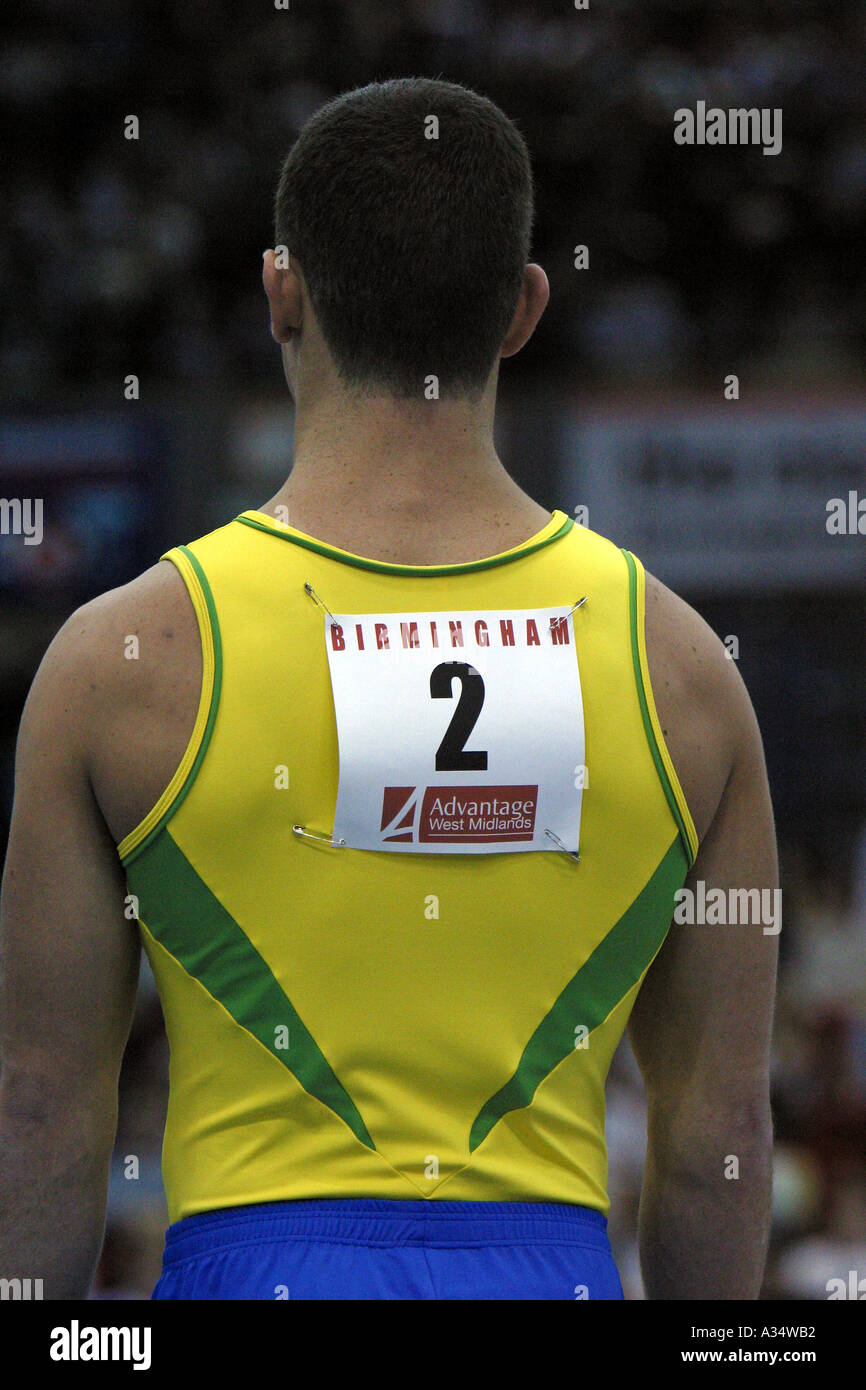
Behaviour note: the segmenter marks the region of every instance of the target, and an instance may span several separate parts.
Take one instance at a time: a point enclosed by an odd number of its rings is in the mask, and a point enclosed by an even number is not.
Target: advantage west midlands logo
[[[531,841],[534,834],[539,789],[537,785],[483,786],[384,787],[379,839],[383,842],[419,843],[466,843],[492,841]]]

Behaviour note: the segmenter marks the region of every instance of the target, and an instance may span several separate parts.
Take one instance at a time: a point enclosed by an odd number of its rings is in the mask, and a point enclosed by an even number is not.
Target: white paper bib
[[[325,617],[325,633],[339,744],[339,785],[332,839],[354,849],[439,854],[578,849],[582,792],[585,783],[583,710],[572,617],[565,607],[553,609],[331,615]]]

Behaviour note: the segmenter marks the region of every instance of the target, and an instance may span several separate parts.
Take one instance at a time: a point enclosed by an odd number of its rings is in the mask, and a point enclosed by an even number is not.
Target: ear
[[[549,282],[543,268],[534,263],[529,263],[525,269],[519,299],[512,321],[499,354],[503,358],[515,355],[530,338],[548,303],[550,292]]]
[[[270,249],[264,253],[262,273],[263,285],[269,304],[272,336],[278,343],[286,344],[303,323],[303,298],[300,268],[294,258],[289,257],[287,266],[282,265],[284,257],[277,263],[275,251]]]

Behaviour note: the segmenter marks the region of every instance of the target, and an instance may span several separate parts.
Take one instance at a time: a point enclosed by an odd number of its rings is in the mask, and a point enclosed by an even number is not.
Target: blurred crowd
[[[862,359],[866,324],[866,283],[860,251],[866,206],[866,10],[858,0],[707,3],[703,0],[614,0],[582,11],[565,0],[298,0],[281,9],[267,0],[144,0],[121,9],[110,0],[31,0],[19,19],[6,13],[7,48],[0,71],[0,114],[8,131],[0,267],[5,288],[0,347],[0,376],[9,400],[24,406],[84,390],[116,399],[122,375],[135,371],[151,394],[155,383],[247,385],[274,371],[259,284],[261,250],[270,242],[273,193],[282,158],[305,121],[326,98],[375,78],[418,74],[459,80],[488,94],[517,122],[531,145],[538,182],[537,256],[551,276],[553,299],[525,370],[592,381],[706,375],[752,367],[768,379],[846,373]],[[783,109],[783,148],[776,156],[741,148],[688,149],[673,142],[674,110],[702,99],[711,105]],[[590,271],[574,270],[574,246],[590,247]],[[138,139],[125,139],[129,115],[138,119]]]

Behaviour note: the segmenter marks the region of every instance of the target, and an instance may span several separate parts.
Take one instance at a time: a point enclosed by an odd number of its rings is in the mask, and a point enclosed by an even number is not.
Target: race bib
[[[554,609],[388,614],[335,614],[325,617],[325,633],[339,744],[339,785],[332,839],[354,849],[424,853],[480,853],[578,849],[582,792],[585,783],[583,711],[572,616],[566,606]]]

